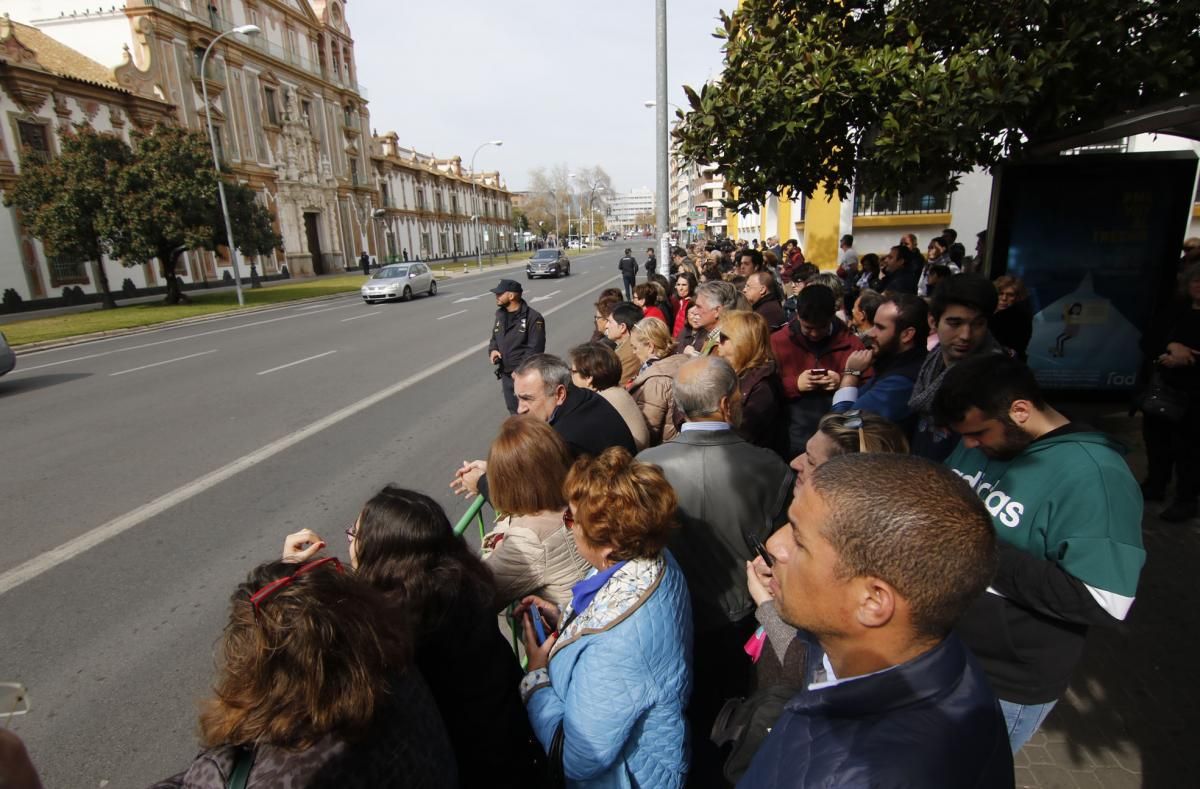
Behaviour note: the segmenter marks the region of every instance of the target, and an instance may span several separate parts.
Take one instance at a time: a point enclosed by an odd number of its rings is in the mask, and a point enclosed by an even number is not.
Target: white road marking
[[[461,297],[453,302],[455,304],[468,301],[472,301],[488,295],[494,295],[490,291],[475,296],[465,297]]]
[[[489,342],[480,342],[423,371],[383,389],[276,440],[172,491],[32,558],[0,574],[0,596],[101,544],[263,462],[307,439],[447,369],[486,348]],[[594,296],[593,291],[587,290],[546,311],[544,315],[550,315],[582,299]]]
[[[206,351],[144,365],[126,370],[110,373],[110,377],[118,376],[147,369],[210,354],[216,352],[216,349]]]
[[[374,312],[366,313],[355,316],[341,320],[341,322],[347,322],[357,320],[361,318],[370,317],[381,313],[381,311],[376,311]]]
[[[535,297],[530,300],[532,302],[538,302],[547,300],[560,293],[562,290],[556,290],[549,293],[545,294],[541,296]]]
[[[356,304],[341,305],[303,313],[298,313],[209,331],[116,349],[99,353],[82,356],[34,366],[20,367],[12,373],[27,372],[54,366],[136,350],[193,339],[256,326],[317,314],[323,312],[332,311],[354,306]]]
[[[466,313],[469,311],[464,309],[459,311],[441,316],[435,320],[441,320],[445,319]]]
[[[336,353],[337,349],[308,357],[275,367],[256,373],[259,376],[295,366],[303,363],[317,359]]]

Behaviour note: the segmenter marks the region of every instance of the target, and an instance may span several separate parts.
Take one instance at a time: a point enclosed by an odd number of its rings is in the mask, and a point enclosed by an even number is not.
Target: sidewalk
[[[1170,789],[1198,784],[1188,777],[1200,727],[1200,683],[1196,682],[1195,656],[1200,650],[1192,577],[1200,570],[1200,521],[1178,524],[1163,523],[1156,516],[1164,504],[1147,504],[1143,532],[1148,557],[1135,603],[1127,620],[1114,628],[1092,628],[1085,654],[1066,696],[1060,700],[1045,724],[1016,757],[1016,786],[1043,789]],[[1062,410],[1115,436],[1130,448],[1130,463],[1140,481],[1145,467],[1145,452],[1140,433],[1140,418],[1128,418],[1120,404],[1063,404]]]

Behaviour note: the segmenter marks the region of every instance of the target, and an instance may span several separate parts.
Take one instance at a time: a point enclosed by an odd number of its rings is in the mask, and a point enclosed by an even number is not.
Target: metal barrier
[[[478,495],[466,512],[454,527],[454,534],[460,537],[464,535],[472,520],[477,520],[481,542],[486,533],[486,525],[483,513],[483,507],[486,499],[481,495]]]

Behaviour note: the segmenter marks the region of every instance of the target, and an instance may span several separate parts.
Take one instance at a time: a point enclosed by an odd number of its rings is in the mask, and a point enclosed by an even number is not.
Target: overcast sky
[[[372,126],[379,132],[397,131],[401,145],[444,158],[461,154],[466,166],[474,149],[485,140],[503,139],[503,148],[485,147],[476,158],[477,170],[499,169],[511,190],[525,189],[531,168],[562,163],[572,168],[600,165],[608,172],[619,193],[638,187],[654,188],[655,111],[642,105],[655,94],[654,0],[514,0],[427,0],[423,2],[350,1],[346,14],[355,43],[360,80],[368,90]],[[697,86],[721,73],[720,40],[713,38],[719,9],[732,10],[737,0],[669,0],[668,7],[669,101],[685,106],[682,84]]]

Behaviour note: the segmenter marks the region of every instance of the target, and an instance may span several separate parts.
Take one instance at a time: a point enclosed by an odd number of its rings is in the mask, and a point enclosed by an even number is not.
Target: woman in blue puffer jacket
[[[595,569],[572,589],[572,600],[561,610],[538,597],[525,597],[517,613],[523,617],[529,670],[520,686],[535,733],[553,760],[560,751],[566,784],[573,787],[682,787],[689,764],[687,728],[684,713],[691,689],[692,616],[686,583],[677,564],[664,547],[675,524],[676,495],[657,467],[635,461],[624,448],[610,448],[596,458],[583,457],[575,463],[563,487],[568,506],[563,516],[581,554]],[[542,644],[533,617],[540,615],[546,637]]]

